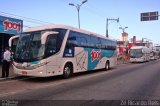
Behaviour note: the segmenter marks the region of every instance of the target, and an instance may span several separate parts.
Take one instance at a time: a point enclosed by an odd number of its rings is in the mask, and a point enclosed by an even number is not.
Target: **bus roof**
[[[54,24],[50,24],[52,25],[46,25],[35,27],[29,28],[23,31],[24,32],[31,32],[44,30],[48,30],[56,28],[68,29],[74,31],[87,34],[89,35],[98,37],[111,40],[115,41],[117,41],[112,39],[106,38],[106,37],[99,34],[84,30],[85,29],[81,29],[66,25]]]

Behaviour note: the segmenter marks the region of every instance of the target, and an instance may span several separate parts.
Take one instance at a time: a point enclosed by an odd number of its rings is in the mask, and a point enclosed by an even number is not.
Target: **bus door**
[[[56,66],[58,61],[56,56],[53,56],[57,53],[56,49],[56,45],[58,42],[56,39],[57,36],[56,35],[60,32],[51,31],[47,31],[49,32],[45,32],[42,36],[41,38],[41,42],[42,46],[44,43],[46,48],[45,49],[46,64],[47,62],[46,67],[46,74],[52,76],[55,72],[56,68],[55,70],[55,66]]]

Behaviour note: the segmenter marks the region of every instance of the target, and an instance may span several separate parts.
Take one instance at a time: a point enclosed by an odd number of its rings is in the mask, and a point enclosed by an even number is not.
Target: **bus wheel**
[[[109,61],[107,61],[105,67],[105,69],[106,71],[110,69],[110,66]]]
[[[63,78],[67,78],[71,77],[73,68],[72,67],[70,64],[66,64],[63,71]]]

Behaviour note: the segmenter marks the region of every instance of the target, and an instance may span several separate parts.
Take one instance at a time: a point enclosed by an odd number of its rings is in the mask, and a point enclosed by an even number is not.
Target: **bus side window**
[[[69,37],[67,41],[66,47],[69,48],[77,46],[77,44],[76,37]]]
[[[69,48],[78,46],[77,39],[75,32],[73,32],[71,31],[68,37],[66,45],[66,48]]]
[[[82,36],[83,37],[79,37],[79,46],[82,47],[86,47],[87,43],[87,42],[86,38]]]
[[[100,38],[92,36],[91,39],[91,47],[96,48],[101,48],[101,45]]]
[[[104,39],[100,39],[101,43],[101,49],[106,49],[105,41],[107,40]]]
[[[51,35],[49,35],[47,39],[46,48],[46,55],[49,56],[50,56],[56,53],[57,51],[57,36]]]

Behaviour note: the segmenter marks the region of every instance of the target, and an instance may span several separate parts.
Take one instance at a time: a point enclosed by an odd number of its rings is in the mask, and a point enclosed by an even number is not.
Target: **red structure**
[[[129,60],[129,49],[134,46],[147,46],[148,47],[152,45],[152,42],[151,42],[146,41],[145,43],[144,39],[138,41],[136,40],[136,36],[132,36],[134,37],[132,38],[130,43],[128,40],[128,35],[126,32],[122,33],[122,41],[118,41],[117,44],[118,42],[118,48],[117,46],[118,50],[118,56],[120,60],[122,58],[126,60],[126,61]]]

